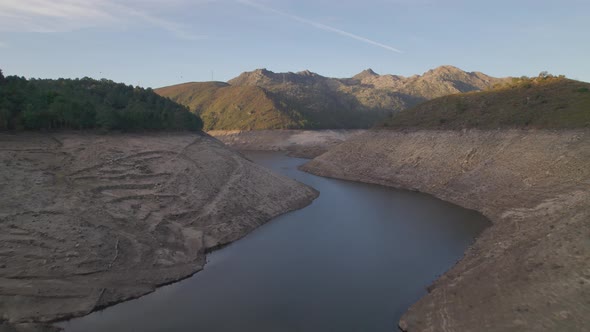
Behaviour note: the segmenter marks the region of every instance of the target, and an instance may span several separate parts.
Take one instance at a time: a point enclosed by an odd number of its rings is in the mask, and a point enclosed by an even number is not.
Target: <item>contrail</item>
[[[277,10],[261,4],[253,2],[249,0],[236,0],[237,2],[260,10],[274,13],[314,27],[323,30],[336,33],[340,35],[348,37],[368,44],[383,48],[387,50],[392,51],[398,53],[403,53],[403,52],[395,48],[364,37],[323,24],[306,19],[301,17]]]

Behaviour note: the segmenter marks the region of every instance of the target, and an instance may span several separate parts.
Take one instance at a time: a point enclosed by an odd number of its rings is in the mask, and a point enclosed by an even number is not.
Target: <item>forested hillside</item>
[[[81,79],[31,79],[15,76],[4,77],[0,70],[0,130],[43,129],[91,129],[89,128],[124,130],[202,130],[202,121],[199,116],[190,112],[188,108],[156,94],[152,90],[130,86],[104,79],[98,80],[85,77]]]

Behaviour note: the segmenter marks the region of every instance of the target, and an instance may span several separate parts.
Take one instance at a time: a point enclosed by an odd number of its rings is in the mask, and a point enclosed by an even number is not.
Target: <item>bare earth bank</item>
[[[447,131],[371,131],[353,138],[304,165],[303,170],[319,175],[405,188],[430,193],[440,198],[484,213],[495,223],[481,235],[460,261],[429,288],[429,293],[411,307],[399,322],[400,329],[408,331],[587,331],[590,326],[590,131],[522,131],[518,130],[486,131],[471,130],[459,132]]]
[[[228,131],[218,130],[207,132],[227,145],[238,150],[288,151],[290,156],[311,159],[324,153],[331,148],[350,138],[367,131],[365,130],[343,130],[272,130],[240,131],[238,130]]]
[[[29,134],[0,134],[0,308],[0,331],[41,329],[39,324],[86,314],[99,308],[149,293],[157,287],[192,275],[203,267],[207,250],[238,239],[275,216],[307,205],[319,194],[313,189],[267,170],[250,162],[207,135],[182,133],[96,135],[75,133]]]

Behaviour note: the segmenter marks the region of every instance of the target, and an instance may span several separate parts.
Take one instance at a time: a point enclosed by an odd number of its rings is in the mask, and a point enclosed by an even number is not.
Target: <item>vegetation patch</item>
[[[192,113],[187,108],[157,94],[151,89],[130,86],[104,79],[96,80],[90,78],[49,80],[49,79],[27,79],[23,77],[13,76],[4,77],[0,70],[0,130],[45,129],[87,129],[94,128],[112,130],[190,130],[197,131],[202,129],[202,121],[199,116]]]

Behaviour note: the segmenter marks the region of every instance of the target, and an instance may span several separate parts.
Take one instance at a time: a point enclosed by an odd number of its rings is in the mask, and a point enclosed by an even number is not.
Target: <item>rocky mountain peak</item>
[[[369,68],[367,69],[366,69],[361,72],[353,77],[353,78],[357,79],[361,79],[375,77],[381,76],[375,72],[370,68]]]
[[[301,76],[305,76],[310,77],[317,76],[319,75],[315,73],[310,71],[311,70],[304,70],[296,73]]]
[[[442,65],[433,69],[434,72],[441,71],[453,71],[462,72],[463,70],[457,67],[450,65]]]
[[[449,65],[443,65],[430,70],[429,70],[422,75],[424,77],[438,76],[445,75],[455,75],[463,73],[467,73],[459,68]]]
[[[251,72],[250,73],[250,74],[258,76],[272,77],[275,73],[266,69],[267,68],[260,68],[262,69],[257,69]],[[246,74],[248,74],[248,72],[243,73]]]
[[[227,82],[233,85],[258,85],[264,82],[264,81],[268,81],[274,79],[275,73],[264,68],[260,68],[249,72],[245,72],[241,74],[237,77]]]

